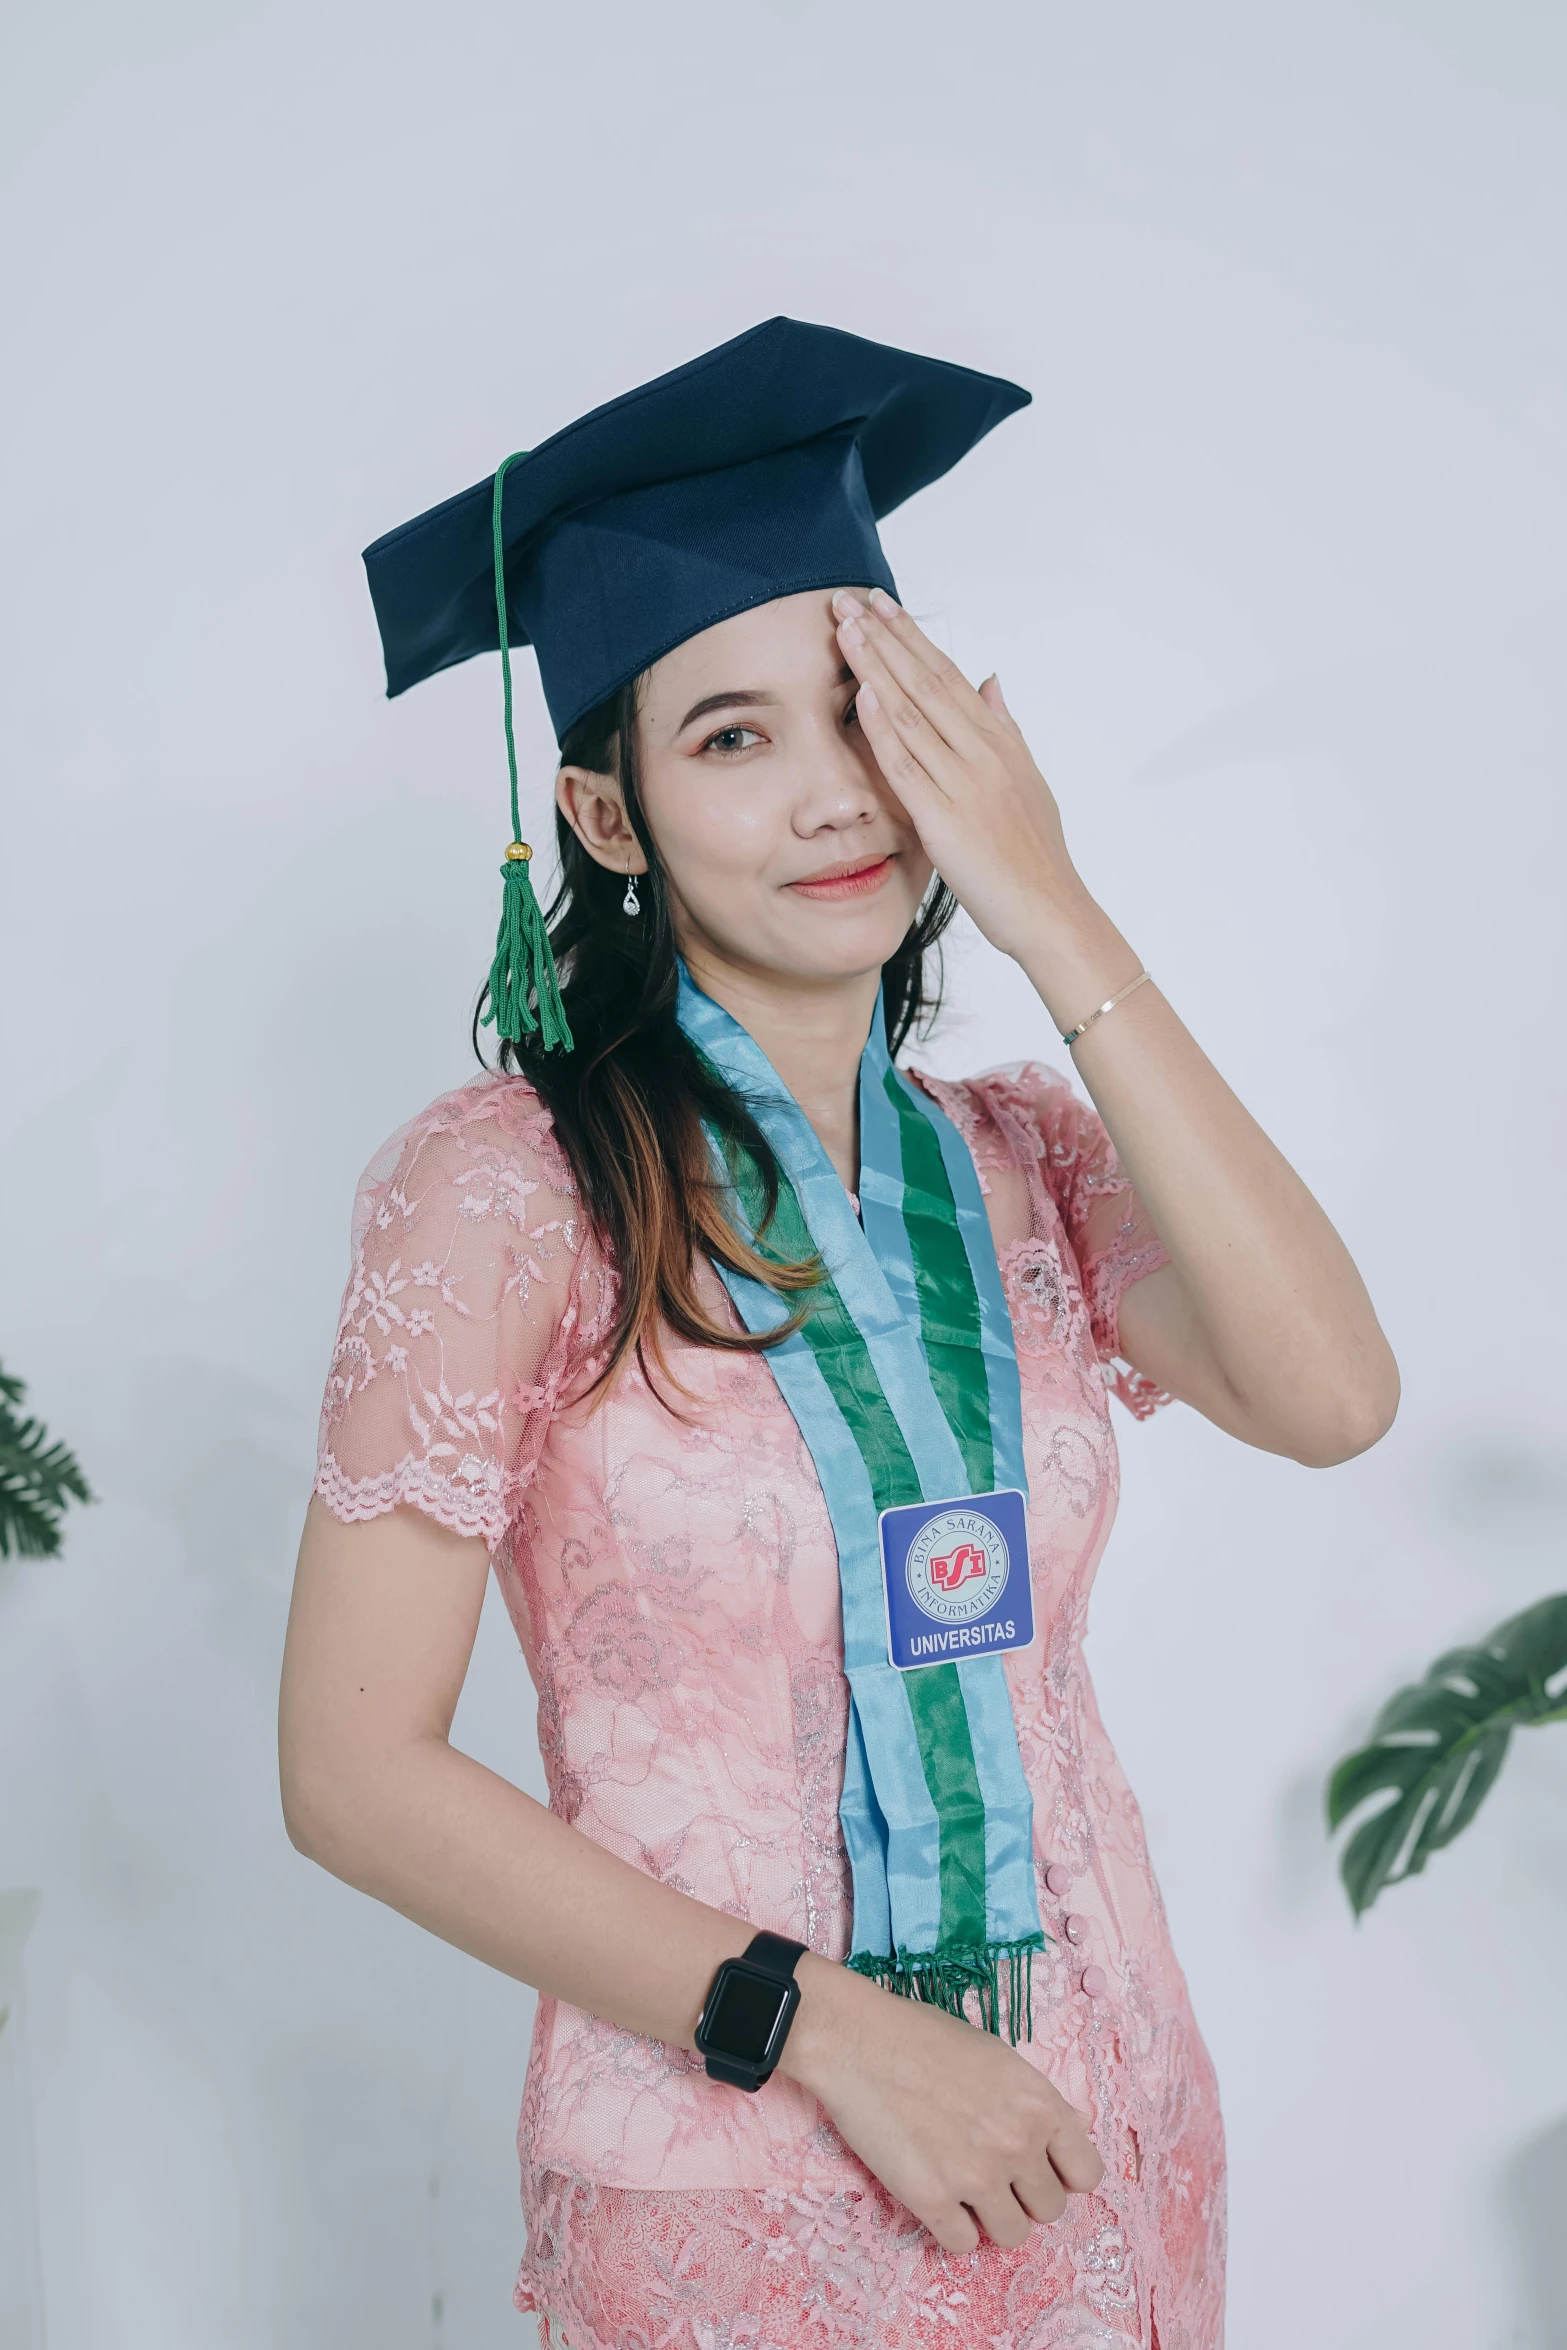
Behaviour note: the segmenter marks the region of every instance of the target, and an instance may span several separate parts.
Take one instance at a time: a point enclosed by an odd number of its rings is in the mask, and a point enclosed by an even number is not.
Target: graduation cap
[[[521,835],[511,709],[510,645],[533,643],[556,736],[677,645],[733,614],[812,588],[895,586],[875,522],[943,473],[1031,395],[1005,380],[779,316],[591,412],[534,449],[509,457],[493,476],[378,539],[363,555],[383,644],[389,696],[483,651],[501,651],[514,839],[507,851],[505,906],[485,1017],[514,1042],[542,1026],[544,1046],[571,1043]]]

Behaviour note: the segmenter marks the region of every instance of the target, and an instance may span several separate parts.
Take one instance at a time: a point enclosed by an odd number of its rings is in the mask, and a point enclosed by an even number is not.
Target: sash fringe
[[[898,1996],[918,1999],[962,2020],[975,2021],[966,2004],[972,1994],[977,2000],[979,2027],[999,2037],[1001,2030],[1001,1980],[1003,1965],[1006,1971],[1006,2017],[1008,2037],[1013,2046],[1033,2038],[1032,1960],[1047,1945],[1048,1937],[1039,1932],[1013,1941],[936,1954],[915,1954],[901,1948],[894,1954],[859,1953],[849,1958],[847,1966]]]

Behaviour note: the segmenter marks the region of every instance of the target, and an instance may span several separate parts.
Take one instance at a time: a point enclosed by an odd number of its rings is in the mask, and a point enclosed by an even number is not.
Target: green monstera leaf
[[[1327,1808],[1330,1830],[1374,1804],[1350,1837],[1341,1855],[1341,1875],[1356,1915],[1364,1914],[1384,1887],[1422,1871],[1430,1855],[1451,1842],[1470,1822],[1500,1771],[1514,1727],[1567,1719],[1567,1593],[1549,1597],[1498,1627],[1482,1643],[1453,1650],[1435,1660],[1421,1682],[1398,1691],[1382,1709],[1367,1745],[1341,1760],[1328,1783]]]
[[[60,1520],[69,1501],[89,1502],[92,1498],[81,1467],[65,1444],[50,1439],[47,1429],[18,1410],[25,1397],[24,1382],[0,1368],[0,1558],[53,1556],[60,1548]]]

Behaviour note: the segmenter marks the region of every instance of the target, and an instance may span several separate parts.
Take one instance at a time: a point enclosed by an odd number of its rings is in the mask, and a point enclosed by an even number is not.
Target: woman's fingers
[[[1052,2169],[1067,2190],[1073,2192],[1092,2192],[1101,2184],[1104,2174],[1103,2162],[1086,2128],[1075,2115],[1052,2135],[1047,2149]]]
[[[886,655],[892,644],[887,630],[879,628],[865,607],[842,598],[839,603],[853,605],[840,618],[838,631],[840,648],[861,684],[860,708],[863,716],[863,690],[869,686],[876,706],[883,713],[889,732],[940,791],[950,797],[960,786],[962,766],[970,751],[967,745],[957,750],[889,665]]]
[[[860,681],[856,712],[880,760],[883,741],[896,761],[911,761],[932,789],[946,799],[958,788],[962,763],[868,647],[844,640],[841,648]],[[879,717],[880,729],[867,724],[867,708],[873,721]]]
[[[1022,741],[1021,732],[1004,699],[999,679],[994,673],[978,688],[979,696],[989,710],[1017,741]]]
[[[891,721],[873,684],[868,680],[862,684],[856,703],[857,719],[885,780],[919,829],[923,817],[936,814],[948,799],[900,728]]]
[[[1067,2191],[1047,2152],[1029,2157],[1029,2164],[1013,2178],[1013,2193],[1033,2222],[1045,2229],[1067,2209]]]
[[[969,2208],[959,2203],[924,2212],[915,2209],[915,2216],[920,2219],[944,2250],[951,2254],[966,2255],[977,2249],[980,2239],[980,2228]]]
[[[1062,2216],[1070,2193],[1093,2192],[1103,2180],[1103,2165],[1091,2138],[1084,2116],[1067,2104],[1038,2152],[1012,2181],[1012,2193],[1031,2221],[1048,2225]]]
[[[890,678],[951,750],[961,757],[971,757],[979,747],[987,716],[981,699],[951,659],[932,644],[906,612],[881,589],[871,591],[869,608],[844,591],[835,601],[836,610],[862,632],[868,649],[881,663]]]
[[[987,2236],[1003,2248],[1016,2249],[1027,2241],[1035,2225],[1033,2215],[1025,2209],[1011,2187],[973,2202],[969,2207]]]

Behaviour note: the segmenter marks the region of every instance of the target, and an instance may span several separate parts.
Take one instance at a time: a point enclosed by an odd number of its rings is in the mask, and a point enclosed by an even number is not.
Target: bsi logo
[[[956,1507],[938,1513],[922,1527],[909,1547],[904,1576],[910,1597],[925,1616],[945,1625],[968,1623],[989,1612],[1000,1599],[1008,1579],[1010,1564],[1007,1541],[995,1521],[973,1507]]]
[[[933,1557],[928,1561],[927,1570],[931,1583],[943,1592],[957,1591],[964,1583],[989,1572],[989,1561],[985,1551],[971,1543],[965,1543],[949,1555]]]

